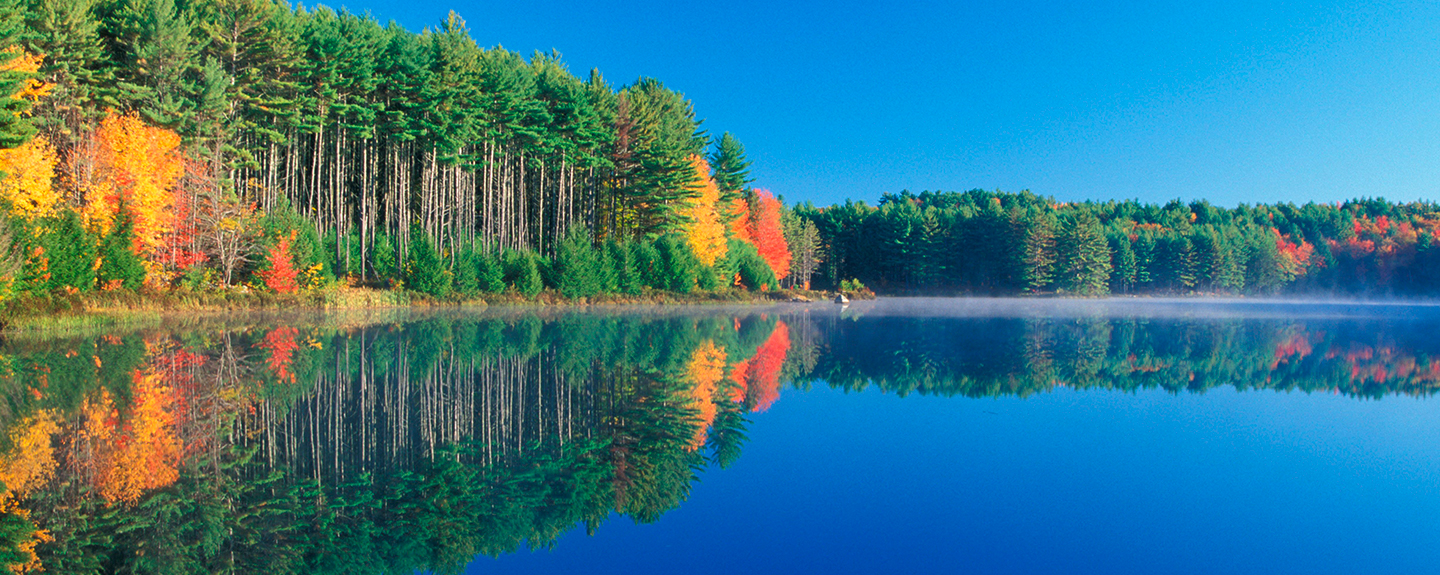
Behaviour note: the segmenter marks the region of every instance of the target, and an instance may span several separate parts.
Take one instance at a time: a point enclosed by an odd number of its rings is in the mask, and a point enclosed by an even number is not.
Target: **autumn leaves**
[[[697,412],[696,427],[689,448],[695,450],[705,445],[708,432],[720,409],[743,409],[757,412],[766,410],[778,399],[780,372],[791,344],[788,326],[782,321],[777,321],[769,336],[748,359],[728,364],[726,351],[710,339],[703,341],[693,352],[686,371],[686,382],[689,386],[689,405]]]
[[[702,265],[712,268],[730,255],[727,271],[732,277],[726,282],[762,290],[772,287],[775,279],[785,278],[790,268],[790,252],[782,232],[780,218],[781,204],[766,190],[744,190],[742,196],[726,202],[707,161],[697,154],[690,158],[696,181],[692,188],[693,195],[683,211],[687,221],[684,230],[688,246]],[[749,251],[746,246],[758,253],[770,270],[771,281],[744,281],[745,269],[744,253]],[[744,244],[732,248],[732,240]]]

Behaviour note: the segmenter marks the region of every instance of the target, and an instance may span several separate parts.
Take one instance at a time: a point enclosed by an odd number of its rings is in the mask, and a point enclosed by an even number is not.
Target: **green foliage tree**
[[[454,274],[445,265],[431,243],[428,237],[417,229],[412,232],[405,268],[405,279],[406,287],[415,291],[437,297],[448,296],[453,286]]]
[[[97,282],[103,287],[118,286],[133,290],[139,289],[143,284],[147,274],[141,259],[135,252],[134,220],[127,207],[122,203],[116,213],[116,219],[109,234],[102,241],[99,249],[101,262],[96,272]]]
[[[1059,242],[1059,282],[1065,290],[1084,295],[1102,295],[1108,292],[1112,266],[1112,256],[1101,225],[1097,218],[1087,210],[1080,210],[1066,221],[1062,237]]]
[[[592,244],[590,232],[581,226],[571,230],[558,246],[554,262],[554,271],[558,291],[565,297],[574,299],[594,296],[602,290],[601,259]]]
[[[481,291],[480,287],[478,263],[479,256],[471,246],[465,246],[457,252],[454,261],[452,273],[454,280],[454,291],[463,297],[473,297]]]
[[[506,280],[516,292],[528,298],[532,298],[538,295],[543,289],[544,285],[541,273],[539,257],[531,251],[510,250],[504,254]]]
[[[505,272],[503,267],[496,257],[482,253],[475,253],[476,280],[478,289],[486,293],[499,293],[505,290]]]
[[[97,253],[96,243],[84,228],[78,215],[73,210],[65,209],[50,222],[51,229],[42,236],[45,246],[45,252],[49,258],[48,267],[50,278],[47,286],[50,290],[69,288],[88,291],[95,285],[96,275],[94,264]]]
[[[379,279],[399,278],[395,245],[390,235],[382,233],[377,235],[374,240],[374,244],[371,251],[373,259],[372,268],[375,277]]]
[[[728,132],[724,132],[716,143],[709,159],[712,170],[711,176],[722,193],[721,200],[725,205],[734,200],[742,197],[744,191],[752,181],[749,170],[751,163],[746,157],[744,146]],[[729,215],[729,210],[722,210],[722,214]]]
[[[658,254],[659,281],[665,289],[679,293],[691,293],[697,285],[697,278],[702,266],[690,249],[689,244],[683,237],[676,234],[669,234],[656,238],[655,249]]]
[[[1024,240],[1023,249],[1020,261],[1021,275],[1024,281],[1025,290],[1032,293],[1045,290],[1052,284],[1057,259],[1054,229],[1056,225],[1053,216],[1049,214],[1032,214],[1025,220],[1021,220]]]

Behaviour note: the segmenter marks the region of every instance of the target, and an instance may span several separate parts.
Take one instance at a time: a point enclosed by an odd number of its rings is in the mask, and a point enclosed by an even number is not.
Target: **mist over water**
[[[1435,305],[1389,302],[1157,299],[891,298],[849,304],[539,308],[185,319],[183,325],[80,335],[19,335],[0,343],[0,479],[27,520],[56,538],[34,546],[36,558],[51,567],[309,572],[760,572],[1300,572],[1415,571],[1440,557],[1440,501],[1432,488],[1440,470],[1440,406],[1431,397],[1440,386],[1440,310]],[[1315,553],[1313,541],[1336,533],[1353,543]]]

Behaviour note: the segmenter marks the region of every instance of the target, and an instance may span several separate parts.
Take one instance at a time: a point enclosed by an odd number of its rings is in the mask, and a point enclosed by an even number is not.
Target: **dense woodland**
[[[1440,349],[1426,323],[1372,330],[1362,320],[1202,319],[1170,321],[1096,317],[1050,319],[867,317],[853,309],[844,312],[638,315],[502,313],[470,318],[435,317],[389,324],[335,324],[306,328],[267,324],[57,339],[15,338],[0,347],[0,555],[7,564],[39,564],[52,573],[232,572],[365,573],[457,570],[475,557],[550,545],[570,529],[598,530],[615,514],[652,522],[685,501],[703,466],[725,467],[740,457],[748,425],[791,387],[879,388],[888,393],[970,397],[1023,396],[1065,387],[1200,392],[1222,386],[1329,393],[1365,398],[1397,394],[1428,396],[1440,389]]]
[[[530,298],[548,289],[565,298],[785,287],[853,289],[865,284],[885,293],[1337,293],[1415,296],[1434,292],[1440,212],[1433,203],[1401,204],[1366,199],[1337,205],[1215,207],[1205,203],[1092,202],[1068,205],[1026,192],[886,193],[877,205],[787,206],[767,191],[752,189],[744,147],[729,133],[712,139],[687,98],[652,78],[614,86],[597,71],[576,77],[556,53],[521,54],[479,45],[456,14],[417,34],[365,15],[265,0],[0,0],[0,106],[0,195],[6,222],[0,243],[0,276],[7,296],[122,290],[258,290],[291,293],[346,282],[470,300],[506,291]]]
[[[743,146],[728,134],[711,139],[686,97],[647,77],[616,88],[596,71],[577,78],[556,54],[521,55],[501,48],[482,48],[454,13],[420,34],[358,14],[264,0],[4,0],[0,8],[0,90],[9,114],[0,127],[0,192],[9,221],[3,275],[13,292],[50,293],[113,289],[224,289],[238,284],[282,293],[315,288],[342,278],[369,285],[398,286],[439,297],[468,297],[508,290],[529,296],[549,287],[573,298],[601,294],[775,287],[791,270],[776,198],[751,189]]]
[[[885,194],[876,208],[853,202],[822,209],[802,204],[791,213],[818,229],[823,255],[814,278],[818,285],[831,286],[853,277],[882,292],[1009,294],[1027,293],[1108,294],[1278,294],[1435,295],[1440,288],[1440,206],[1430,203],[1397,204],[1378,199],[1354,201],[1336,205],[1264,205],[1221,208],[1205,202],[1146,204],[1137,201],[1066,203],[1024,192],[1014,194],[978,190],[962,193]]]

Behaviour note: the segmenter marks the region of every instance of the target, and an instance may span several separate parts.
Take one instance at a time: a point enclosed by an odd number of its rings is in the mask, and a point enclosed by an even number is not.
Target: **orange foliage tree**
[[[733,366],[731,378],[738,385],[735,389],[733,400],[752,406],[752,411],[766,411],[779,397],[779,374],[790,346],[788,325],[781,321],[777,321],[777,325],[765,342],[758,348],[754,356]]]
[[[173,187],[171,193],[171,224],[162,239],[163,251],[157,255],[162,263],[175,269],[185,269],[208,260],[200,245],[201,211],[198,202],[201,188],[216,186],[209,176],[209,170],[205,163],[187,157],[182,159],[184,177],[179,185]]]
[[[753,232],[753,220],[751,216],[750,201],[744,198],[736,198],[731,202],[730,211],[730,230],[732,237],[753,244],[755,243]]]
[[[685,211],[688,221],[685,231],[686,238],[697,258],[706,266],[713,266],[716,261],[725,256],[727,249],[724,225],[717,208],[720,202],[720,191],[713,179],[709,177],[710,169],[705,159],[698,155],[691,155],[690,162],[695,175],[694,197],[690,199]]]
[[[1293,242],[1289,234],[1283,235],[1276,228],[1271,228],[1276,238],[1276,245],[1281,258],[1281,264],[1286,277],[1292,279],[1304,275],[1307,271],[1314,248],[1312,244],[1308,243],[1302,238],[1299,243]]]
[[[175,433],[174,400],[171,388],[164,384],[163,377],[154,370],[136,370],[132,374],[132,401],[128,415],[122,418],[117,413],[108,390],[102,389],[81,408],[86,418],[75,439],[87,444],[90,460],[76,467],[89,470],[97,492],[108,501],[133,503],[146,492],[173,484],[178,477],[178,468],[182,447]]]
[[[693,353],[686,372],[688,381],[691,385],[690,392],[690,403],[697,409],[699,414],[696,431],[688,447],[692,451],[704,446],[707,430],[713,423],[717,410],[714,400],[717,387],[723,377],[726,360],[726,353],[710,340],[705,340]]]
[[[94,134],[95,145],[88,147],[95,168],[88,180],[81,181],[77,173],[75,184],[85,196],[84,212],[90,224],[103,232],[107,232],[115,220],[119,206],[123,203],[134,217],[136,243],[143,255],[151,259],[161,254],[165,237],[174,223],[173,205],[175,189],[183,173],[179,135],[172,131],[146,125],[136,115],[122,115],[111,112],[100,123]]]

